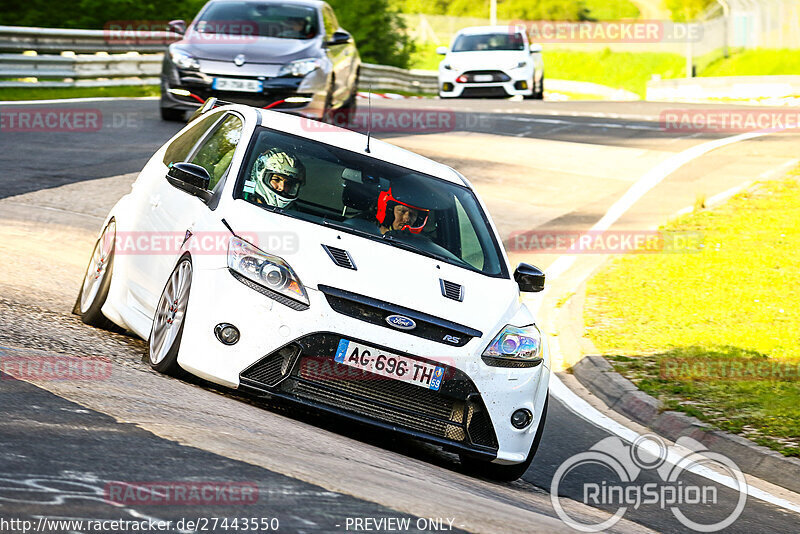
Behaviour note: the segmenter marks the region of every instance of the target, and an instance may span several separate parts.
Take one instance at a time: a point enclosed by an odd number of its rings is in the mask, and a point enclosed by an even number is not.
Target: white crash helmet
[[[273,148],[265,152],[258,157],[251,172],[251,180],[256,181],[255,192],[263,198],[268,204],[281,208],[285,207],[297,198],[301,186],[305,184],[305,167],[295,155],[277,148]],[[283,191],[276,190],[271,183],[275,174],[282,176],[284,186]]]

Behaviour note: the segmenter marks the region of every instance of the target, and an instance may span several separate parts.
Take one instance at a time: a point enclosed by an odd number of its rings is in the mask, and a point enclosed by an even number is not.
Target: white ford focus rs
[[[469,470],[502,480],[517,479],[528,468],[541,438],[546,415],[550,369],[548,349],[530,311],[521,303],[520,291],[541,291],[545,276],[534,266],[521,264],[513,273],[492,221],[468,181],[455,170],[389,144],[349,131],[295,116],[238,105],[216,107],[209,101],[189,124],[151,157],[128,193],[111,209],[93,252],[75,308],[87,324],[122,327],[148,340],[150,366],[169,375],[187,372],[217,384],[284,399],[426,440],[458,453]]]

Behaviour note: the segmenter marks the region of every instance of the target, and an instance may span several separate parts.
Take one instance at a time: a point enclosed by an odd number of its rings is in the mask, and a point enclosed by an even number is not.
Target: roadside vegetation
[[[668,409],[683,411],[724,430],[737,433],[789,456],[800,456],[800,306],[800,228],[796,222],[800,207],[800,168],[784,180],[761,183],[718,208],[698,211],[675,220],[661,230],[699,232],[704,235],[702,253],[629,255],[611,262],[589,282],[584,316],[588,335],[618,371],[636,383],[642,390],[662,400]],[[734,373],[739,379],[724,378]]]
[[[639,18],[640,10],[629,0],[541,0],[534,2],[527,0],[497,0],[497,14],[499,19],[508,20],[557,20],[561,21],[598,20],[615,20],[623,18]],[[488,19],[489,13],[488,2],[476,2],[472,0],[398,0],[398,5],[403,13],[411,14],[416,13],[465,17],[480,17]]]

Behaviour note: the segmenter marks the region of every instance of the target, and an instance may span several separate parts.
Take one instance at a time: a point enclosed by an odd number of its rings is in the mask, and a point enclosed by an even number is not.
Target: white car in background
[[[87,324],[122,327],[149,341],[149,365],[166,374],[190,373],[214,383],[284,399],[435,443],[458,453],[469,470],[502,480],[516,479],[527,470],[540,441],[546,417],[550,370],[549,351],[529,309],[520,301],[520,291],[542,291],[545,275],[532,265],[520,264],[513,273],[493,222],[468,181],[454,169],[359,133],[286,114],[236,104],[216,108],[210,100],[187,126],[153,155],[131,189],[109,212],[88,265],[75,310]]]
[[[455,35],[451,48],[439,47],[436,52],[446,57],[440,62],[438,73],[439,97],[444,98],[471,97],[508,97],[520,95],[526,98],[542,99],[544,94],[544,68],[541,45],[530,44],[523,29],[510,26],[482,26],[462,29]]]

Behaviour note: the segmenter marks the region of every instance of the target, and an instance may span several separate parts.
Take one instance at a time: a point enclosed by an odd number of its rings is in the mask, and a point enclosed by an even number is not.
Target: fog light
[[[518,409],[512,414],[511,419],[511,423],[515,428],[519,429],[523,429],[529,426],[533,419],[531,411],[527,409]]]
[[[528,89],[528,86],[527,81],[523,80],[515,82],[515,89],[520,90],[524,90]]]
[[[454,85],[453,84],[449,82],[445,82],[442,86],[442,91],[445,92],[449,92],[453,91],[454,87]]]
[[[222,323],[215,326],[214,332],[217,339],[222,343],[226,345],[234,345],[240,340],[240,331],[234,326],[227,323]]]

